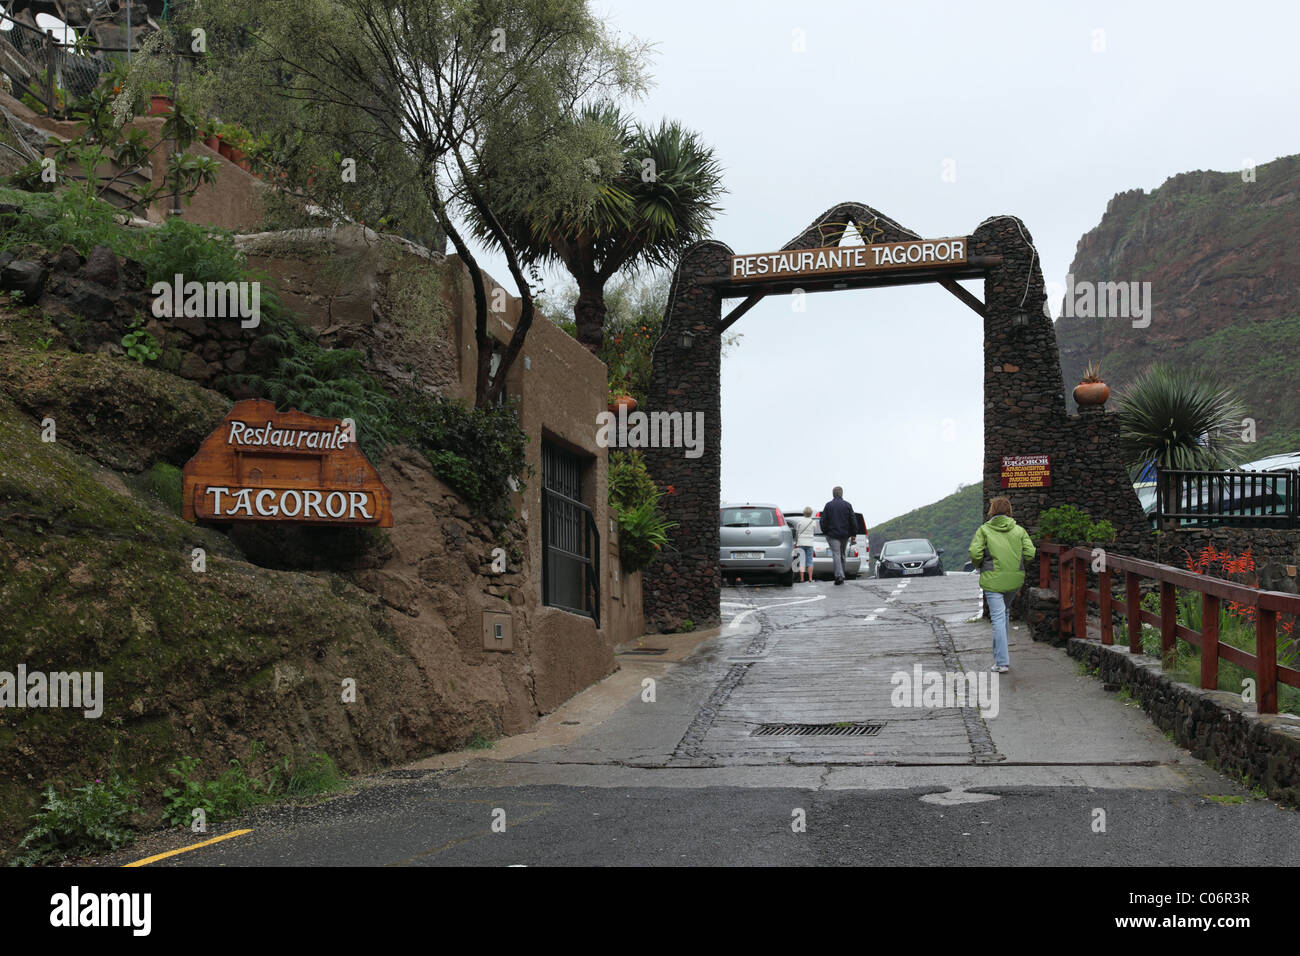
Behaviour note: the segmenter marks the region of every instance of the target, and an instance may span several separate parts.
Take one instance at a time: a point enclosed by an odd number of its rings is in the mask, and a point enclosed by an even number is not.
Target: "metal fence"
[[[1300,486],[1300,471],[1204,471],[1160,470],[1156,476],[1157,501],[1154,517],[1157,528],[1171,523],[1179,527],[1256,527],[1290,529],[1300,528],[1300,503],[1297,499],[1297,490]]]
[[[112,67],[107,55],[112,49],[88,47],[78,50],[57,41],[53,31],[43,32],[19,20],[10,19],[5,21],[10,28],[0,31],[0,71],[9,77],[17,97],[29,94],[43,105],[48,115],[61,117],[70,103],[87,95],[95,88],[101,76]],[[58,94],[60,89],[66,92],[62,103]]]

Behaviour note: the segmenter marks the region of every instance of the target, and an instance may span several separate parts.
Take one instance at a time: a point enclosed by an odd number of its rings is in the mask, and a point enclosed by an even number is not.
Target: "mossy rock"
[[[40,427],[0,394],[0,595],[0,661],[25,664],[29,671],[102,671],[103,715],[92,720],[71,709],[15,710],[0,728],[0,856],[13,852],[47,780],[66,790],[115,768],[142,783],[147,811],[157,814],[168,767],[184,754],[202,755],[211,766],[223,766],[233,755],[248,762],[250,740],[265,739],[269,754],[294,752],[302,734],[324,749],[338,750],[351,767],[391,747],[391,760],[405,756],[391,740],[387,724],[359,705],[355,727],[337,701],[341,676],[370,675],[364,685],[398,689],[411,681],[410,663],[390,642],[390,629],[372,598],[336,575],[271,571],[248,564],[224,536],[149,506],[151,477],[174,486],[179,474],[165,467],[127,482],[61,444],[40,442]],[[206,569],[198,573],[191,560],[195,545],[206,549]]]
[[[177,515],[181,514],[182,508],[183,476],[180,468],[161,462],[155,462],[149,473],[150,487],[153,493]]]
[[[0,389],[20,409],[38,420],[53,419],[57,441],[68,443],[108,467],[138,473],[158,460],[181,466],[221,421],[232,403],[222,396],[166,373],[123,359],[104,355],[8,348],[0,350]]]

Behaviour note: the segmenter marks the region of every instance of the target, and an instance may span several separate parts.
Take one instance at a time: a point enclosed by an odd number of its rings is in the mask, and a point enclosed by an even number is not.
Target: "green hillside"
[[[1295,384],[1300,381],[1300,363],[1296,347],[1300,340],[1300,314],[1285,318],[1267,319],[1221,328],[1202,338],[1188,343],[1183,350],[1183,361],[1214,372],[1220,381],[1234,386],[1242,396],[1248,411],[1257,421],[1257,445],[1247,451],[1246,459],[1251,460],[1300,449],[1300,431],[1295,403]]]
[[[982,507],[982,484],[977,481],[936,502],[870,527],[869,532],[873,556],[890,540],[917,537],[929,538],[936,548],[945,549],[944,564],[948,570],[959,570],[967,560],[966,556],[972,538],[981,521]]]

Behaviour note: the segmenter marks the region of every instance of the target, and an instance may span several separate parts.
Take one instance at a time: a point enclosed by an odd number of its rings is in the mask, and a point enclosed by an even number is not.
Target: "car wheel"
[[[794,573],[791,571],[779,576],[779,583],[785,587],[793,587],[794,579]]]

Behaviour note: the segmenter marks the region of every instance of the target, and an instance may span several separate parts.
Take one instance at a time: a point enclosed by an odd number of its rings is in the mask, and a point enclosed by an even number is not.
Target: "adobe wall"
[[[373,570],[374,586],[394,608],[421,608],[455,632],[455,641],[469,657],[494,662],[498,684],[522,667],[527,682],[505,692],[502,714],[545,713],[615,669],[613,647],[641,635],[639,581],[619,581],[607,494],[608,452],[596,444],[596,415],[605,410],[605,365],[555,325],[539,315],[508,378],[508,393],[519,398],[521,425],[529,438],[525,457],[532,470],[512,504],[520,520],[495,543],[486,540],[486,528],[446,494],[425,463],[399,458],[381,467],[387,481],[409,486],[416,505],[403,511],[405,525],[390,532],[407,558],[390,573],[382,566]],[[366,369],[394,390],[413,379],[441,384],[440,393],[472,404],[475,365],[473,303],[463,265],[358,227],[243,236],[238,239],[250,262],[283,285],[285,300],[324,345],[362,349]],[[582,492],[601,534],[601,622],[542,604],[541,449],[543,435],[587,459]],[[121,353],[120,340],[133,316],[150,314],[152,299],[141,267],[100,246],[87,260],[68,248],[37,263],[47,274],[40,306],[65,331],[78,334],[82,350]],[[259,328],[242,329],[238,319],[150,318],[147,325],[162,350],[159,367],[207,387],[224,374],[241,371],[265,344]],[[415,323],[390,294],[395,270],[411,266],[437,274],[437,291],[446,306],[435,331]],[[524,564],[475,584],[439,589],[430,568],[466,565],[485,576],[493,546],[522,549]],[[516,645],[512,656],[482,651],[481,614],[498,609],[513,616]],[[504,345],[519,319],[519,301],[507,294],[503,311],[493,317],[492,335]],[[342,277],[334,286],[320,278],[324,260],[334,264]],[[439,535],[463,549],[463,555],[444,554]],[[429,500],[443,502],[444,513],[430,524]],[[504,732],[527,726],[502,716]],[[497,283],[486,276],[490,298]],[[378,261],[371,253],[387,245]]]
[[[189,204],[182,203],[182,219],[235,231],[251,230],[261,223],[265,214],[261,193],[266,187],[258,178],[196,141],[185,152],[211,158],[219,164],[216,182],[200,187]],[[82,127],[75,122],[54,120],[38,114],[11,96],[0,90],[0,106],[27,124],[66,140],[79,135]],[[136,117],[127,128],[146,130],[150,145],[157,144],[164,122],[163,117]],[[151,164],[152,185],[161,186],[165,177],[169,145],[165,144],[154,151]],[[165,198],[148,208],[145,218],[152,222],[163,222],[169,216],[170,200]]]
[[[513,615],[517,659],[528,662],[528,701],[543,714],[614,670],[613,647],[636,637],[637,615],[627,614],[613,597],[615,564],[608,559],[610,513],[607,501],[607,452],[596,444],[596,415],[605,409],[606,366],[559,328],[539,315],[529,331],[525,347],[507,376],[508,394],[519,399],[521,426],[529,437],[525,458],[532,469],[512,503],[525,544],[525,565],[490,583],[486,591],[455,598],[475,610],[501,610]],[[476,362],[472,285],[458,256],[441,257],[404,242],[353,227],[326,231],[345,264],[331,267],[351,277],[341,287],[322,280],[319,230],[239,237],[252,265],[265,269],[285,287],[285,299],[319,335],[322,344],[367,349],[367,368],[393,386],[410,377],[413,369],[444,396],[473,405]],[[591,463],[583,477],[583,499],[592,509],[602,540],[601,629],[590,618],[542,605],[541,520],[541,447],[543,435],[584,456]],[[376,242],[397,243],[402,247],[381,262],[408,256],[435,262],[441,277],[437,290],[445,307],[436,334],[404,341],[399,330],[407,319],[387,295],[392,273],[372,255]],[[520,302],[506,291],[503,311],[491,314],[490,334],[504,346],[519,321]],[[462,534],[468,549],[465,560],[476,566],[490,561],[489,541]],[[479,641],[478,625],[465,622],[464,642]],[[484,272],[489,303],[500,285]],[[484,659],[511,655],[489,654]]]

